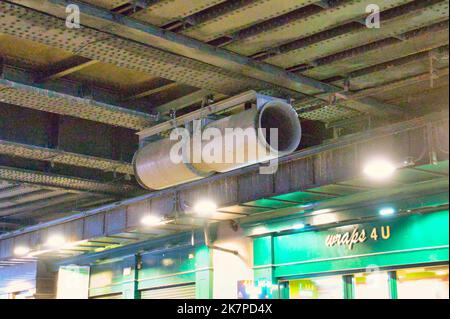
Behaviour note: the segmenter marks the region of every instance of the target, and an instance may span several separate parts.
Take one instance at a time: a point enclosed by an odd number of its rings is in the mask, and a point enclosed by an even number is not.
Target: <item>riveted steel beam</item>
[[[55,65],[51,66],[44,71],[39,72],[39,73],[35,80],[36,83],[41,83],[61,78],[71,74],[82,70],[98,63],[98,61],[75,56],[75,57],[71,58],[67,61],[63,61]]]
[[[449,49],[448,45],[440,47],[430,50],[425,51],[402,57],[382,63],[370,66],[370,67],[359,69],[352,72],[347,73],[348,77],[353,79],[378,72],[390,69],[394,67],[398,67],[409,64],[409,63],[422,61],[429,58],[429,54],[434,52],[438,53],[439,52],[444,55],[448,55]],[[329,79],[329,81],[333,81],[336,79],[334,78]]]
[[[380,13],[383,18],[382,25],[379,29],[371,29],[362,24],[355,22],[333,28],[318,34],[314,34],[308,37],[287,43],[275,48],[271,48],[272,54],[264,58],[265,62],[271,63],[281,67],[290,67],[304,63],[310,63],[314,65],[315,61],[321,57],[347,50],[349,45],[357,45],[359,46],[405,33],[405,32],[427,26],[448,19],[447,9],[449,4],[449,0],[425,0],[411,2],[404,5],[383,11]],[[341,29],[348,29],[346,32],[340,33]]]
[[[179,84],[175,82],[172,83],[164,84],[160,86],[141,91],[141,92],[130,96],[124,99],[123,100],[123,101],[127,101],[140,99],[155,94],[174,88],[175,88],[180,85]]]
[[[280,28],[298,20],[306,19],[319,13],[324,11],[324,8],[314,5],[310,5],[298,9],[280,16],[275,17],[270,19],[237,31],[229,35],[230,41],[225,45],[228,47],[232,46],[229,43],[243,41],[257,36],[275,29]],[[247,49],[252,50],[252,47]],[[233,49],[235,46],[233,44]],[[245,50],[244,48],[241,49]]]
[[[57,114],[65,115],[122,127],[138,130],[152,125],[155,121],[154,117],[149,114],[139,112],[116,106],[114,106],[85,98],[74,97],[70,95],[48,90],[33,86],[5,79],[0,79],[0,102]]]
[[[124,17],[115,15],[110,12],[75,1],[57,0],[44,0],[38,7],[34,1],[17,0],[9,2],[19,3],[40,11],[44,11],[58,17],[66,18],[65,7],[69,4],[77,4],[81,8],[83,25],[91,27],[75,30],[64,28],[63,21],[47,16],[40,16],[38,12],[31,12],[15,5],[3,6],[5,11],[23,21],[45,22],[48,30],[48,23],[57,30],[61,30],[65,40],[59,35],[52,38],[33,35],[32,40],[60,47],[89,58],[100,60],[160,76],[176,81],[226,94],[241,92],[249,89],[278,91],[280,96],[296,98],[301,97],[305,91],[338,92],[340,88],[300,75],[294,74],[269,64],[257,62],[249,58],[228,51],[215,48],[202,42]],[[355,103],[355,107],[365,112],[381,113],[386,112],[397,114],[402,113],[401,109],[368,98]],[[12,35],[26,37],[28,34],[18,33],[11,21],[6,20],[5,31]],[[137,43],[149,44],[169,52],[159,51]],[[45,34],[42,26],[32,26]],[[74,39],[76,31],[76,41],[68,41],[67,38]],[[180,54],[187,58],[174,55],[168,52]],[[106,22],[109,28],[104,28]],[[123,56],[130,57],[124,60]]]
[[[25,226],[30,226],[37,223],[36,222],[36,221],[32,219],[21,219],[6,217],[1,217],[0,220],[0,224],[10,224],[12,228],[17,228]]]
[[[200,102],[205,98],[213,94],[214,93],[204,90],[199,90],[192,93],[159,106],[154,108],[158,113],[163,114],[169,113],[170,111],[174,110],[176,111],[194,104]]]
[[[33,40],[68,49],[86,57],[93,55],[110,63],[116,63],[129,68],[135,69],[176,81],[226,94],[234,94],[251,88],[256,89],[280,88],[289,90],[288,94],[293,94],[301,91],[302,86],[307,85],[323,90],[329,89],[327,85],[311,79],[294,76],[283,70],[266,64],[258,63],[248,58],[215,48],[199,41],[177,34],[125,17],[121,17],[102,9],[87,5],[78,1],[50,0],[42,1],[39,6],[33,1],[16,0],[11,2],[21,4],[39,11],[44,11],[60,18],[66,18],[65,8],[69,4],[75,4],[79,5],[82,15],[83,24],[91,29],[83,28],[76,31],[65,28],[64,21],[30,11],[18,6],[2,4],[2,10],[11,16],[18,16],[22,22],[32,21],[49,24],[56,29],[63,31],[65,40],[62,46],[58,38],[44,38],[45,31],[41,28],[42,36],[34,36]],[[147,45],[149,42],[153,46],[166,51],[185,56],[190,59],[184,58],[124,40],[120,40],[113,36],[118,36]],[[8,24],[3,32],[17,36],[28,36],[14,32],[15,25]],[[135,63],[130,62],[126,63],[122,56],[126,56],[136,59]],[[67,42],[67,37],[73,35],[79,40]],[[110,27],[104,28],[106,22]],[[139,56],[131,52],[139,52]],[[82,43],[89,44],[82,47]],[[156,68],[156,61],[160,62]],[[166,69],[164,64],[169,64]]]
[[[68,192],[64,191],[53,191],[45,189],[37,190],[20,194],[14,196],[4,197],[0,198],[0,208],[4,208],[9,206],[36,200],[41,199],[49,198],[60,195]]]
[[[312,120],[324,120],[327,122],[334,122],[344,118],[352,118],[360,115],[341,105],[329,105],[320,100],[306,99],[306,100],[297,102],[294,104],[297,109],[299,109],[300,117]],[[414,54],[358,70],[347,74],[351,78],[355,81],[357,77],[367,75],[385,70],[392,70],[393,67],[404,65],[416,61],[420,61],[427,59],[430,51],[425,51]],[[430,75],[428,73],[401,80],[387,83],[378,87],[362,90],[355,92],[348,93],[352,100],[356,100],[375,95],[379,93],[414,84],[425,80],[429,80]],[[446,69],[437,71],[436,75],[438,78],[447,75]],[[343,78],[339,76],[325,80],[329,82],[339,81]],[[443,46],[440,51],[448,51],[448,46]]]
[[[49,189],[66,190],[72,192],[89,192],[122,195],[133,193],[138,190],[134,186],[123,184],[104,183],[92,180],[54,174],[27,170],[9,167],[0,166],[0,180],[3,180],[41,186]]]
[[[0,215],[5,215],[5,217],[0,217],[0,223],[5,218],[9,218],[13,217],[19,220],[25,220],[31,217],[32,218],[37,219],[48,214],[61,214],[79,211],[87,206],[96,205],[107,202],[111,202],[115,198],[97,196],[90,194],[67,194],[56,196],[49,199],[43,199],[34,201],[19,205],[12,206],[5,209],[0,209]]]
[[[134,70],[147,73],[192,86],[206,89],[227,94],[234,94],[251,88],[264,89],[272,89],[277,86],[241,74],[242,65],[235,65],[234,71],[216,66],[219,61],[221,66],[226,59],[215,53],[214,48],[195,40],[163,30],[111,12],[76,1],[57,1],[49,0],[43,1],[38,4],[34,1],[19,1],[13,2],[23,4],[36,10],[32,10],[13,4],[4,2],[0,3],[0,10],[5,13],[0,18],[0,23],[3,22],[2,32],[10,35],[61,48],[87,58],[117,65]],[[68,4],[75,4],[79,6],[82,13],[81,20],[86,27],[79,29],[70,29],[65,26],[66,13],[65,9]],[[17,28],[16,17],[30,32],[22,33]],[[286,94],[295,95],[296,89],[290,90],[279,84],[278,88]],[[214,57],[216,64],[204,59]],[[169,52],[184,53],[187,58]],[[60,18],[41,13],[43,11],[53,14]]]
[[[28,202],[24,204],[13,205],[0,209],[0,217],[0,221],[5,217],[15,216],[19,213],[23,212],[23,211],[32,209],[34,210],[38,210],[42,208],[50,206],[54,206],[72,200],[82,198],[90,194],[84,194],[64,193],[57,196],[51,197],[53,198],[40,199]]]
[[[360,19],[366,16],[366,7],[374,2],[371,0],[345,0],[343,1],[337,1],[328,8],[324,8],[309,6],[299,10],[298,14],[291,13],[271,19],[250,27],[248,31],[242,30],[242,34],[239,38],[239,32],[235,34],[237,37],[233,42],[225,47],[234,52],[250,56],[264,52],[267,54],[269,52],[276,53],[279,47],[285,44],[298,41],[319,33],[332,29],[338,26],[347,24],[355,19]],[[390,8],[404,4],[413,0],[378,0],[377,3],[381,10],[386,10]],[[328,19],[329,15],[334,18]]]
[[[202,11],[189,17],[188,20],[192,25],[182,32],[187,35],[203,41],[209,41],[220,36],[226,35],[255,24],[256,23],[267,20],[273,17],[282,15],[287,12],[293,11],[316,2],[318,0],[285,0],[281,2],[274,0],[230,0]]]
[[[139,0],[135,3],[145,9],[131,15],[136,19],[148,22],[154,25],[165,27],[180,21],[179,25],[183,25],[186,20],[189,20],[189,17],[196,13],[218,4],[227,1],[225,0],[198,0],[194,1],[176,0]]]
[[[400,40],[396,38],[388,38],[380,40],[361,46],[360,46],[347,50],[328,56],[315,60],[313,68],[337,62],[341,60],[346,59],[372,51],[377,50],[406,41],[411,40],[424,36],[432,36],[434,33],[446,30],[449,28],[449,20],[441,22],[427,26],[417,29],[406,32],[399,35],[403,40]]]
[[[448,21],[444,21],[436,24],[408,32],[401,35],[404,39],[402,42],[394,38],[388,38],[332,55],[316,61],[316,66],[307,68],[307,70],[299,71],[306,75],[315,77],[329,83],[333,83],[340,80],[348,80],[353,83],[352,79],[354,72],[362,71],[373,66],[381,65],[402,57],[414,55],[418,53],[435,49],[448,42]],[[391,73],[385,74],[389,77]]]
[[[420,141],[427,134],[425,128],[433,124],[443,137],[448,136],[448,131],[442,129],[448,126],[448,122],[440,113],[438,118],[432,117],[417,118],[409,121],[381,127],[372,130],[346,136],[321,145],[300,151],[280,159],[277,175],[258,175],[259,165],[227,173],[167,190],[155,192],[101,207],[56,220],[29,227],[21,231],[13,232],[0,236],[1,253],[0,259],[9,258],[13,250],[6,246],[12,240],[35,236],[57,230],[65,232],[68,237],[73,235],[77,241],[100,239],[105,236],[122,237],[124,233],[140,229],[140,217],[148,213],[149,207],[158,207],[162,215],[173,213],[174,192],[184,202],[191,203],[206,195],[216,199],[221,211],[232,205],[244,204],[265,198],[269,198],[291,192],[305,191],[320,191],[318,187],[361,179],[360,169],[364,163],[364,158],[382,146],[396,159],[420,155],[431,150],[431,146],[425,143],[423,148],[405,148],[400,146],[413,137]],[[443,194],[448,185],[448,180],[440,177],[425,184],[419,183],[399,188],[396,184],[387,189],[393,190],[396,196],[403,196],[405,191],[421,192],[425,189],[430,193]],[[385,189],[376,190],[376,198],[373,193],[357,194],[359,200],[381,200]],[[425,157],[420,165],[430,164],[431,159]],[[294,172],[301,172],[307,174],[300,178],[296,178]],[[439,156],[440,161],[446,161],[448,154]],[[337,174],[324,174],[324,169],[339,173]],[[290,215],[295,209],[298,213],[299,207],[290,207]],[[447,164],[443,162],[439,169],[445,170]],[[261,215],[254,214],[251,218],[265,218]],[[269,215],[275,212],[269,209]],[[267,183],[272,186],[267,189]],[[236,218],[236,214],[229,218]]]
[[[102,158],[68,152],[31,145],[22,144],[3,140],[0,139],[0,154],[25,158],[61,164],[97,169],[108,172],[115,172],[124,174],[135,175],[131,164],[129,163]]]

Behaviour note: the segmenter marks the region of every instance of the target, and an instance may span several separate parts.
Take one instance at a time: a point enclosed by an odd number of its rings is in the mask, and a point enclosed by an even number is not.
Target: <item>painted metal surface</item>
[[[0,153],[8,155],[45,161],[49,161],[53,163],[57,163],[97,169],[104,171],[109,171],[132,175],[134,174],[131,164],[124,162],[111,160],[85,155],[73,153],[42,147],[6,141],[0,139]]]
[[[278,26],[264,29],[250,37],[236,41],[225,47],[240,54],[251,55],[264,51],[267,51],[278,46],[295,41],[349,22],[363,18],[366,14],[365,12],[367,5],[373,3],[369,0],[365,1],[355,0],[343,1],[343,3],[335,7],[331,7],[325,10],[321,10],[314,14],[304,17],[300,16],[300,19],[285,20],[286,22]],[[382,11],[411,1],[412,0],[384,0],[376,2]]]
[[[142,129],[154,123],[154,118],[147,114],[115,106],[107,105],[107,104],[52,91],[42,89],[32,86],[3,79],[0,79],[0,97],[2,102],[48,112],[81,118],[134,129]]]
[[[283,236],[277,236],[273,238],[274,244],[273,248],[275,256],[272,265],[275,269],[275,277],[281,277],[294,276],[343,270],[363,269],[371,265],[376,265],[380,267],[404,265],[431,262],[448,261],[448,228],[441,226],[448,223],[448,211],[417,215],[391,220],[387,219],[367,224],[345,226],[318,232],[306,232]],[[351,250],[346,246],[326,247],[326,236],[348,231],[352,231],[357,227],[368,230],[366,243],[356,244]],[[265,265],[266,260],[258,260],[268,247],[257,245],[255,266]],[[390,236],[387,240],[381,238],[381,227],[385,227],[385,237],[388,225],[390,229]],[[373,227],[377,229],[380,237],[376,240],[370,238]]]
[[[250,167],[242,171],[231,172],[176,188],[181,201],[192,203],[207,196],[217,202],[225,213],[227,207],[293,192],[323,187],[361,177],[356,168],[362,163],[351,158],[359,153],[358,157],[361,161],[372,152],[383,149],[392,154],[397,154],[399,160],[409,157],[422,158],[423,164],[428,163],[427,149],[405,148],[407,141],[424,138],[423,122],[416,120],[389,130],[385,128],[363,135],[345,139],[347,144],[339,141],[330,145],[327,152],[323,145],[314,151],[306,151],[288,156],[281,161],[277,175],[259,175],[257,171],[258,167]],[[13,232],[5,236],[1,236],[2,258],[11,256],[14,240],[38,236],[41,232],[55,231],[62,229],[73,237],[75,241],[106,237],[141,228],[140,219],[152,210],[157,211],[162,214],[169,214],[173,212],[173,189],[157,192],[141,197],[89,211],[53,222],[42,224],[38,227],[30,227],[20,232]],[[187,217],[179,219],[180,223],[193,227],[201,227],[202,220]],[[443,175],[433,176],[434,165],[429,165],[428,169],[432,172],[409,180],[411,181],[429,180]],[[186,231],[186,228],[168,228],[160,227],[161,232],[154,234],[153,238],[172,232]],[[360,179],[355,185],[372,185]],[[435,154],[443,160],[449,156]],[[227,218],[238,218],[235,214],[229,214]],[[137,234],[135,240],[144,239]],[[151,230],[146,238],[152,238]],[[437,130],[439,121],[433,125]],[[312,165],[314,169],[304,169]],[[265,211],[272,210],[266,206]],[[298,174],[292,172],[305,172]]]

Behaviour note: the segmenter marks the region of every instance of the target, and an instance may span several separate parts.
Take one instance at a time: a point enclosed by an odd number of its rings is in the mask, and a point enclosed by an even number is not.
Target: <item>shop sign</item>
[[[353,249],[355,245],[363,243],[369,240],[375,241],[382,240],[388,240],[391,235],[391,231],[390,226],[383,226],[379,227],[374,227],[368,230],[364,229],[359,229],[359,227],[354,228],[353,231],[344,232],[333,234],[328,235],[325,240],[326,247],[344,246],[351,250]]]

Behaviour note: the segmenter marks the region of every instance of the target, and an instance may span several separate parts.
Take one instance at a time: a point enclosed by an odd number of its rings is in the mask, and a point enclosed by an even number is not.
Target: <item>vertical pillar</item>
[[[344,274],[343,279],[344,298],[345,299],[353,299],[355,298],[354,283],[354,276],[352,275],[345,275]]]
[[[57,288],[56,299],[89,299],[89,292],[90,266],[81,266],[69,265],[67,266],[60,266],[58,271],[57,284]]]
[[[204,245],[197,248],[195,257],[196,265],[196,299],[213,299],[213,260],[212,256],[213,252],[211,249]]]
[[[398,299],[397,284],[397,272],[395,271],[390,271],[388,272],[389,288],[389,294],[391,299]]]
[[[130,274],[126,275],[124,275],[123,279],[125,283],[123,285],[122,289],[123,299],[140,299],[140,293],[138,288],[139,270],[141,267],[141,256],[138,254],[136,254],[133,261]]]
[[[274,274],[274,251],[273,238],[272,234],[267,236],[255,238],[253,242],[254,248],[254,281],[256,286],[261,286],[261,283],[266,283],[267,295],[266,297],[270,299],[276,299],[281,298],[278,285],[276,278]]]

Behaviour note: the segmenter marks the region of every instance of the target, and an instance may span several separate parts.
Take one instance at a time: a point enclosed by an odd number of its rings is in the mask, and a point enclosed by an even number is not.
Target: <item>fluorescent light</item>
[[[387,216],[395,214],[395,210],[396,209],[388,207],[390,208],[384,208],[379,210],[379,214],[382,216]]]
[[[65,238],[63,236],[59,235],[53,235],[49,237],[45,245],[51,248],[59,248],[63,246],[66,242]]]
[[[300,229],[304,229],[306,225],[302,223],[296,223],[298,224],[294,224],[292,228],[293,229],[298,229],[296,230]]]
[[[19,256],[24,256],[26,255],[30,252],[30,248],[25,246],[19,246],[14,249],[14,255]]]
[[[154,215],[148,215],[143,218],[142,217],[141,223],[145,225],[146,226],[157,226],[163,224],[163,221],[161,217]]]
[[[364,174],[370,178],[374,180],[379,180],[377,181],[385,180],[392,176],[395,173],[396,169],[395,165],[389,161],[385,159],[376,159],[369,161],[364,167]]]
[[[209,216],[214,214],[215,213],[216,213],[218,207],[216,206],[218,205],[213,202],[208,200],[202,200],[204,201],[200,201],[195,204],[194,209],[195,213],[196,213],[201,216]]]

